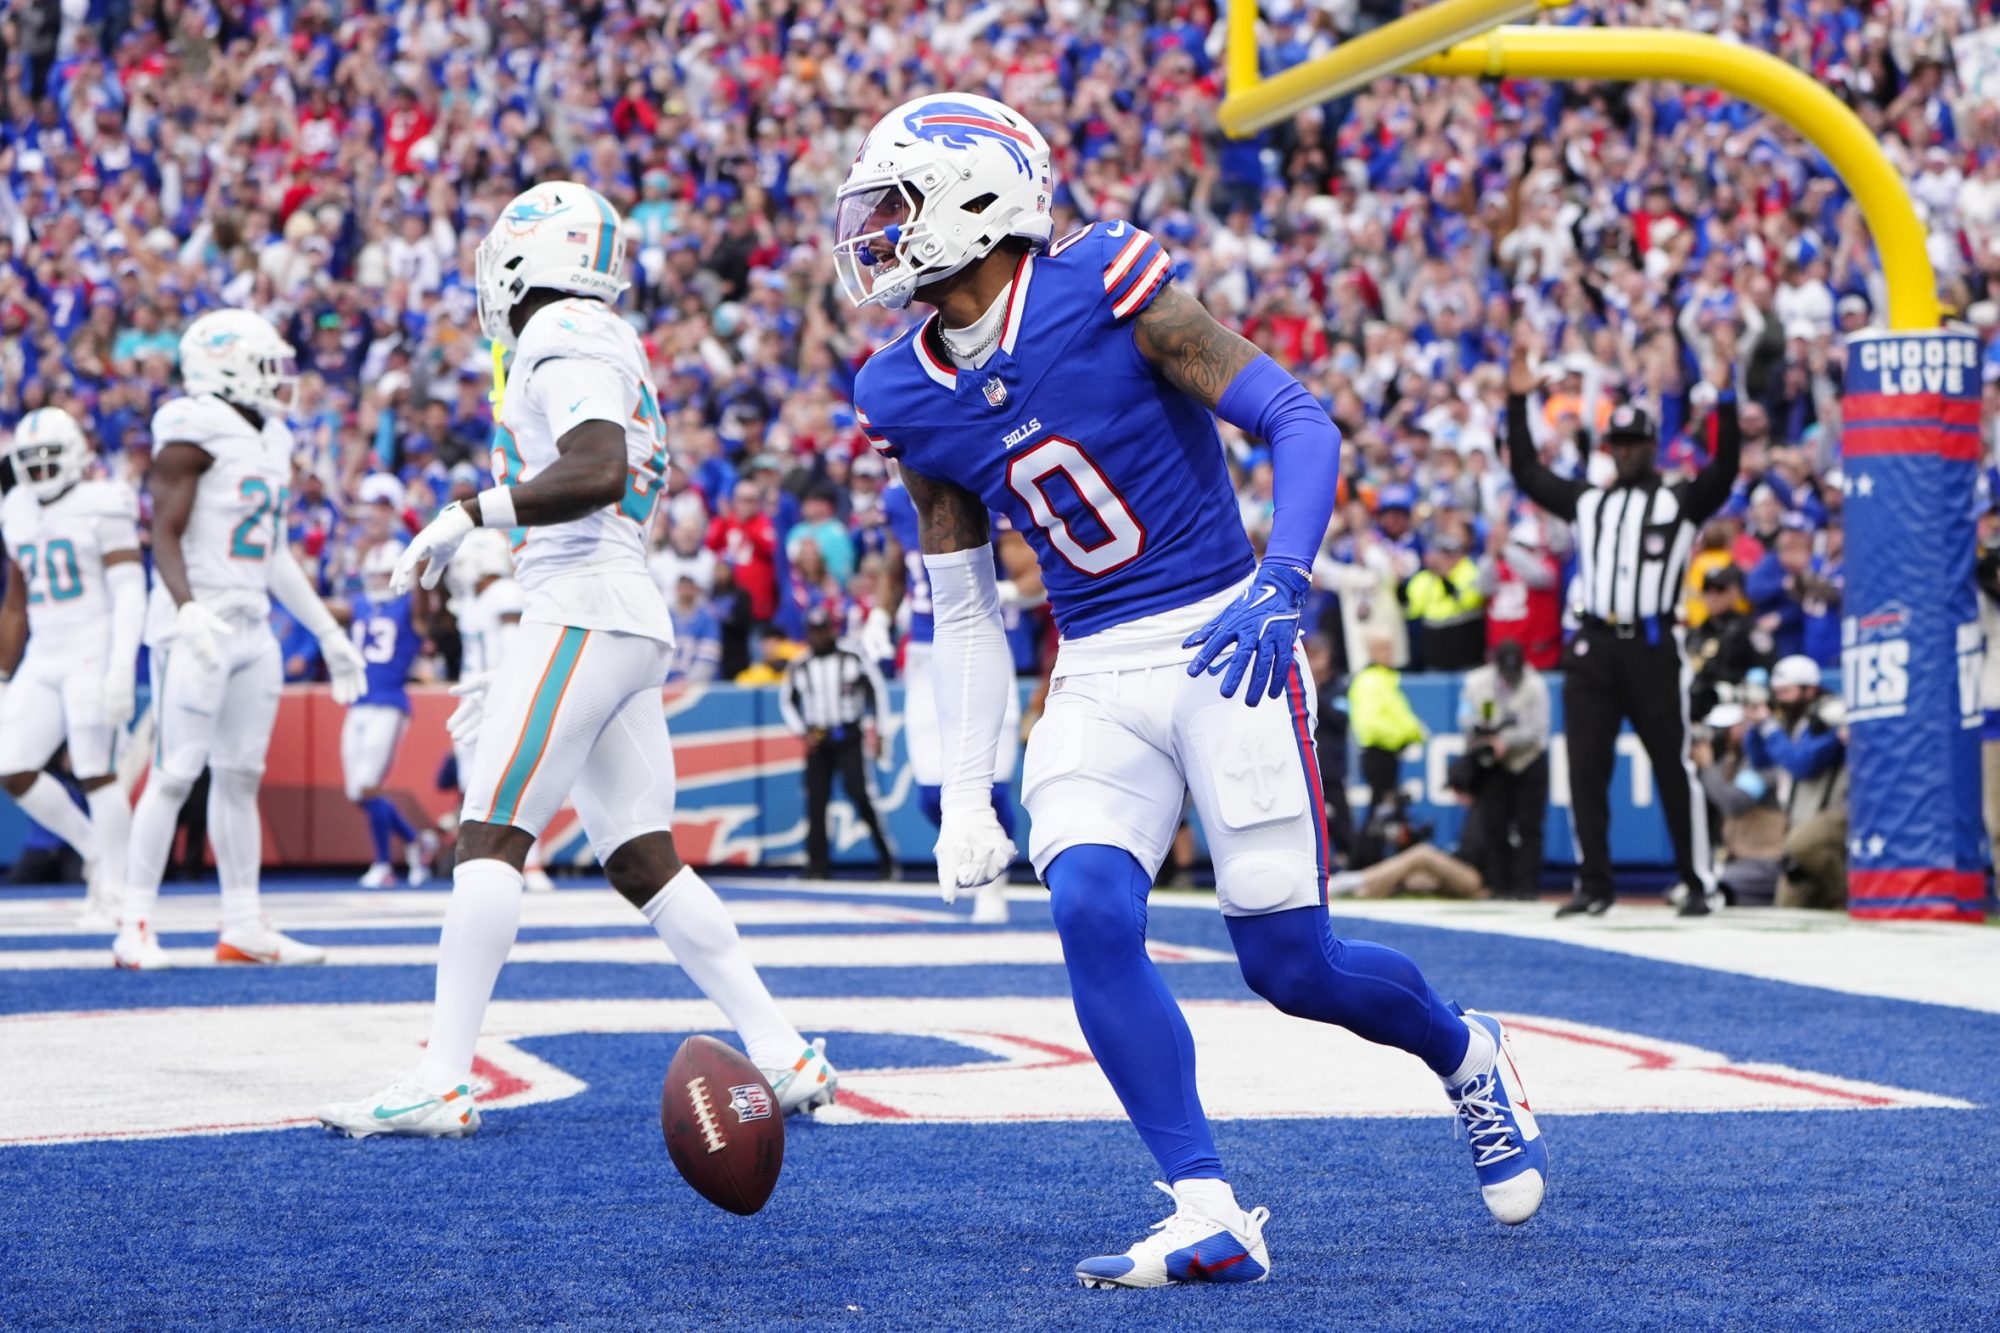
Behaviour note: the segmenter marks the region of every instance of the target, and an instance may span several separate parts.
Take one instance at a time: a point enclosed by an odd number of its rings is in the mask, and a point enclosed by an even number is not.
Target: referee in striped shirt
[[[825,607],[814,607],[806,617],[808,652],[789,663],[779,690],[780,711],[789,729],[806,740],[805,780],[808,822],[807,847],[809,874],[817,879],[831,876],[827,818],[834,776],[838,773],[851,807],[870,831],[878,852],[881,878],[896,879],[896,863],[870,796],[864,760],[874,757],[883,728],[878,724],[887,706],[886,686],[874,662],[840,645],[832,619]]]
[[[1573,896],[1556,915],[1601,914],[1611,906],[1614,891],[1609,853],[1609,795],[1620,723],[1628,720],[1648,753],[1686,896],[1680,915],[1706,915],[1713,882],[1705,798],[1689,758],[1687,702],[1691,676],[1681,653],[1677,613],[1688,561],[1699,527],[1725,504],[1739,469],[1740,438],[1730,364],[1719,355],[1710,374],[1719,396],[1711,416],[1711,458],[1690,481],[1667,481],[1657,469],[1657,428],[1643,408],[1629,404],[1615,408],[1601,434],[1616,467],[1615,479],[1601,487],[1559,477],[1542,464],[1529,425],[1528,393],[1535,387],[1527,340],[1517,334],[1510,366],[1507,435],[1511,471],[1519,491],[1547,511],[1573,524],[1578,562],[1573,600],[1581,604],[1581,625],[1564,658],[1564,720],[1573,824],[1581,862]]]

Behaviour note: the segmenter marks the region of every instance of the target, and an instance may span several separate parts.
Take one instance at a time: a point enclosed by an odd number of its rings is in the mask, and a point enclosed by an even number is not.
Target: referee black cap
[[[1651,417],[1644,409],[1634,404],[1620,404],[1613,410],[1603,432],[1603,438],[1608,442],[1628,442],[1651,441],[1657,439],[1657,430]]]

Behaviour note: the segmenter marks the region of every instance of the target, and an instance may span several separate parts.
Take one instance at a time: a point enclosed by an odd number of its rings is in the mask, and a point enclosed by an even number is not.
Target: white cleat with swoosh
[[[413,1137],[463,1138],[479,1130],[481,1118],[471,1086],[463,1083],[438,1093],[417,1082],[413,1075],[399,1078],[377,1096],[355,1102],[333,1104],[319,1109],[316,1117],[328,1129],[357,1139],[381,1135]]]

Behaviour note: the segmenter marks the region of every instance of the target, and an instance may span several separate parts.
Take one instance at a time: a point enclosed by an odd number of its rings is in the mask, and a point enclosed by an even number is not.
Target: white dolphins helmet
[[[990,252],[1008,236],[1022,236],[1039,248],[1051,239],[1053,179],[1049,144],[1027,118],[994,100],[969,94],[936,94],[915,99],[893,110],[871,129],[837,197],[835,264],[845,293],[858,306],[905,307],[918,287],[947,278]]]
[[[10,450],[16,482],[25,484],[40,501],[53,501],[86,475],[92,458],[92,448],[77,422],[63,409],[50,407],[28,413],[16,428]]]
[[[180,340],[180,370],[184,385],[189,394],[211,394],[261,413],[281,415],[289,411],[297,380],[294,350],[267,318],[251,310],[224,310],[203,315],[190,324]]]
[[[481,328],[488,338],[511,350],[516,340],[508,315],[530,288],[546,288],[614,302],[629,284],[623,277],[625,245],[619,213],[601,195],[577,183],[561,181],[541,183],[510,201],[476,250],[476,288]]]

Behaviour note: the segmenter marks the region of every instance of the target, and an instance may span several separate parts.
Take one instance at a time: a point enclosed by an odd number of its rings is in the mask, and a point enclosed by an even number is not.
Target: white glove
[[[212,670],[220,666],[222,642],[229,632],[227,622],[199,601],[192,598],[178,607],[174,630],[175,637],[174,646],[189,653],[198,664]]]
[[[960,891],[979,889],[1004,877],[1018,853],[1013,840],[1007,835],[989,805],[976,810],[944,811],[935,850],[941,894],[946,903],[954,903]]]
[[[492,672],[481,672],[466,677],[450,688],[449,693],[460,701],[446,722],[447,731],[455,745],[463,746],[472,744],[483,721],[485,697],[492,681]],[[461,775],[461,782],[468,775]]]
[[[892,615],[885,609],[878,607],[870,611],[864,622],[860,636],[860,646],[864,657],[876,662],[887,661],[895,657],[895,650]]]
[[[445,507],[405,548],[391,575],[391,591],[398,596],[408,593],[422,566],[422,586],[426,589],[436,588],[446,567],[463,541],[477,526],[461,502],[453,502]]]
[[[360,653],[344,633],[336,629],[317,638],[321,653],[328,671],[333,700],[343,706],[351,704],[366,691],[366,665]]]
[[[106,723],[115,729],[123,729],[131,721],[136,705],[136,685],[135,674],[131,664],[127,663],[121,668],[115,667],[108,672],[103,682],[101,697]]]

